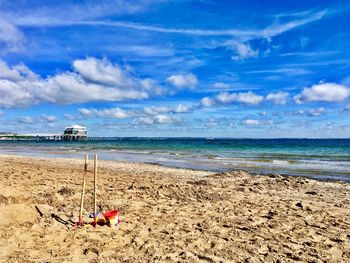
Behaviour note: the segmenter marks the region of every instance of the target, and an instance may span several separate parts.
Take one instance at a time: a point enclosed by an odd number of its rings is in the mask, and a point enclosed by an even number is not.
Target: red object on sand
[[[118,215],[119,211],[117,210],[113,210],[109,211],[105,213],[103,213],[103,215],[104,217],[110,219],[108,218],[113,218]]]

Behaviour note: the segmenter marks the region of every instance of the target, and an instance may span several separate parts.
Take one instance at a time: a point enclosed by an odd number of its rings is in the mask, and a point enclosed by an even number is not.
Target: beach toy
[[[94,218],[94,212],[92,212],[89,217],[90,218]],[[99,213],[97,210],[96,215],[97,218],[99,214]]]
[[[119,220],[118,216],[119,212],[118,210],[112,210],[110,211],[109,211],[105,213],[103,213],[103,215],[105,218],[108,225],[112,227],[115,226],[117,226],[119,224]]]

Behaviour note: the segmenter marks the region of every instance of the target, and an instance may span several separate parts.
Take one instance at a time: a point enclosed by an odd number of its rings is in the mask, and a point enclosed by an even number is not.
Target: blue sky
[[[119,136],[163,136],[236,137],[350,137],[350,1],[186,1],[146,0],[124,1],[10,1],[0,0],[0,131],[9,131],[29,134],[44,133],[59,133],[70,124],[87,125],[90,135]]]

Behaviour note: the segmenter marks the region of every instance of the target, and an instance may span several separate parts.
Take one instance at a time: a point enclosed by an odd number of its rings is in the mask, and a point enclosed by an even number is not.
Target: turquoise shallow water
[[[16,141],[0,141],[0,153],[13,154],[20,154],[38,156],[48,156],[81,157],[86,153],[98,153],[101,159],[156,163],[170,166],[218,171],[239,170],[245,170],[255,173],[275,173],[306,176],[324,180],[341,180],[350,182],[350,139],[234,139],[190,138],[110,138],[105,140],[73,142]]]

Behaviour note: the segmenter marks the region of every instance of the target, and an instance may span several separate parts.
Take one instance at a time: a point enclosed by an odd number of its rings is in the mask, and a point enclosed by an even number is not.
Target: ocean
[[[100,159],[137,162],[152,163],[173,167],[196,169],[221,172],[223,171],[244,170],[254,174],[280,174],[296,176],[305,176],[321,180],[339,180],[350,182],[350,139],[230,139],[208,138],[111,138],[98,140],[72,142],[56,141],[0,141],[0,154],[16,154],[32,156],[82,158],[87,153],[91,154],[97,153]]]

